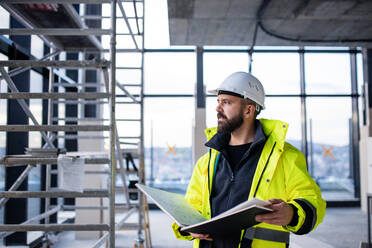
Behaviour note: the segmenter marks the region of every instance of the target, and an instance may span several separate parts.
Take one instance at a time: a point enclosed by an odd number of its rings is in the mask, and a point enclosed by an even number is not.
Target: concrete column
[[[82,224],[108,223],[107,214],[107,210],[81,210],[76,210],[75,224]],[[104,139],[92,139],[78,139],[78,147],[79,153],[85,152],[84,153],[91,157],[96,155],[98,157],[102,156],[104,149]],[[84,181],[84,188],[107,189],[107,176],[100,174],[85,174]],[[108,206],[107,198],[76,198],[76,206]],[[76,239],[98,239],[101,233],[98,231],[78,231],[74,233]],[[100,165],[97,164],[93,165],[85,165],[85,171],[105,171],[105,165]],[[83,136],[99,136],[103,137],[103,132],[78,132],[79,135]],[[99,121],[83,121],[79,121],[79,125],[102,125],[103,123]]]
[[[350,65],[351,73],[350,71],[351,79],[351,93],[353,94],[352,101],[352,109],[353,111],[349,126],[350,126],[350,169],[349,174],[350,172],[350,177],[355,179],[354,182],[354,194],[355,198],[360,198],[360,170],[359,147],[359,139],[360,135],[359,124],[360,120],[359,119],[359,106],[358,101],[359,99],[354,96],[358,94],[357,83],[357,60],[356,53],[354,49],[350,49],[351,53],[350,54]]]
[[[366,115],[367,120],[367,124],[369,128],[369,137],[372,137],[372,127],[370,124],[372,121],[372,72],[372,49],[366,49],[365,53],[364,66],[364,76],[365,80],[364,80],[368,90],[367,91],[366,97],[367,101],[367,117]]]
[[[367,193],[372,193],[372,155],[370,152],[372,149],[372,128],[370,124],[372,115],[372,49],[363,49],[363,60],[364,82],[364,94],[362,108],[361,132],[360,141],[360,173],[361,195],[361,204],[363,211],[367,211],[367,204],[366,197]]]
[[[204,134],[204,130],[206,127],[206,98],[205,89],[203,81],[203,48],[198,46],[197,51],[197,77],[195,97],[195,110],[193,128],[193,163],[195,164],[198,159],[207,151],[206,147],[204,146],[206,139]]]
[[[81,106],[80,113],[81,118],[92,118],[89,120],[80,120],[78,124],[85,125],[103,125],[102,121],[92,119],[103,119],[103,104],[85,104]],[[100,223],[108,223],[108,210],[76,210],[75,223],[83,224]],[[86,92],[107,92],[104,87],[99,86],[103,81],[100,70],[90,69],[83,69],[80,74],[82,83],[97,83],[97,86],[87,87],[82,88]],[[104,140],[99,138],[93,139],[78,139],[78,148],[79,152],[85,152],[90,153],[90,157],[96,155],[99,157],[105,151]],[[107,189],[108,176],[100,174],[85,174],[84,183],[84,188],[100,188]],[[107,198],[76,198],[76,206],[108,206],[109,203]],[[75,232],[76,239],[98,239],[102,234],[102,232],[96,231],[87,232],[85,231]],[[98,5],[91,5],[87,4],[82,10],[84,15],[102,15],[102,7]],[[85,165],[85,171],[104,171],[109,166],[105,165]],[[86,52],[80,55],[85,60],[90,60],[93,58],[101,58],[101,54],[97,53]],[[89,28],[101,28],[101,20],[87,20],[86,23]],[[104,132],[79,132],[79,135],[102,137],[104,136]]]
[[[314,169],[309,165],[309,151],[308,146],[307,125],[306,98],[304,95],[306,94],[305,69],[305,62],[304,51],[303,47],[301,47],[299,55],[300,63],[300,77],[301,99],[301,120],[302,118],[301,131],[302,137],[301,150],[305,156],[307,166],[308,170],[310,166],[310,172]],[[312,166],[313,161],[310,156],[310,161]],[[313,174],[310,175],[313,176]]]
[[[80,224],[103,223],[108,223],[108,210],[76,210],[75,222]],[[99,157],[105,149],[104,144],[104,140],[100,138],[92,138],[88,139],[78,139],[78,151],[90,153],[90,156],[94,156],[95,154]],[[105,92],[106,90],[99,86],[101,75],[100,70],[94,70],[86,69],[82,71],[84,80],[82,82],[97,83],[97,87],[85,87],[85,92]],[[86,174],[84,180],[84,188],[102,188],[107,189],[107,176],[100,174]],[[99,106],[90,104],[85,104],[81,112],[81,118],[93,118],[102,119],[103,117],[102,105]],[[76,206],[108,206],[108,198],[76,198]],[[75,234],[76,239],[97,239],[103,234],[98,231],[93,231],[89,232],[85,231],[80,231]],[[85,171],[104,171],[105,165],[85,165]],[[97,120],[80,120],[79,125],[104,125],[103,121]],[[88,136],[103,137],[105,133],[101,132],[79,132],[79,135],[84,136]],[[84,59],[86,59],[91,56],[99,57],[99,54],[94,54],[86,53]],[[98,14],[96,13],[87,13],[90,14]]]

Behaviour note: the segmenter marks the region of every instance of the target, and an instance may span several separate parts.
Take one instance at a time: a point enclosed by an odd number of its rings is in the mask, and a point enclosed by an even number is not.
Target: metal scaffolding
[[[0,29],[0,34],[17,35],[37,35],[52,49],[49,54],[37,60],[14,60],[0,61],[0,79],[5,81],[11,93],[0,93],[0,99],[15,99],[34,125],[0,125],[0,132],[39,132],[45,144],[41,149],[31,149],[29,154],[11,155],[0,158],[0,164],[10,167],[27,165],[27,167],[8,191],[0,192],[0,209],[11,198],[45,198],[45,212],[17,225],[0,225],[0,237],[3,238],[17,231],[41,231],[45,232],[60,231],[104,231],[103,235],[92,247],[100,247],[108,242],[109,247],[115,247],[115,231],[126,230],[137,230],[138,234],[135,247],[151,247],[147,199],[137,189],[130,187],[129,176],[134,176],[136,182],[145,183],[144,154],[143,88],[144,80],[143,76],[144,26],[144,1],[132,0],[26,0],[3,0],[0,5],[27,28],[7,29]],[[51,187],[51,175],[59,173],[51,165],[58,164],[57,156],[60,152],[53,142],[59,139],[93,139],[101,138],[109,141],[109,153],[104,153],[97,157],[82,153],[67,153],[71,156],[82,156],[86,165],[109,165],[109,170],[89,171],[85,174],[98,174],[109,175],[108,189],[85,189],[81,192],[65,191]],[[76,210],[87,209],[109,210],[109,224],[61,224],[49,223],[49,217],[63,210]],[[44,93],[19,92],[11,77],[35,67],[41,67],[49,69],[49,91]],[[72,28],[49,27],[40,16],[34,17],[26,5],[32,3],[57,3],[62,13],[71,19]],[[59,118],[53,116],[53,106],[61,104],[78,104],[83,108],[87,104],[109,105],[109,116],[105,118],[101,115],[96,118],[72,117]],[[46,166],[46,191],[16,191],[35,166]],[[51,205],[50,198],[109,198],[109,206],[83,206]],[[122,104],[139,104],[140,112],[138,118],[116,118],[116,107],[117,87],[128,101],[119,102]],[[96,4],[110,3],[112,16],[78,14],[71,3]],[[48,125],[41,125],[31,111],[25,99],[48,99]],[[102,82],[92,83],[81,80],[72,80],[61,68],[79,70],[84,76],[86,69],[100,70]],[[137,53],[141,60],[141,64],[132,66],[117,66],[116,54],[129,52]],[[139,82],[120,82],[115,75],[118,70],[137,70],[141,73]],[[135,136],[120,135],[119,122],[127,123],[139,122],[139,134]],[[84,21],[91,20],[102,20],[110,18],[111,29],[91,28]],[[116,39],[118,35],[129,35],[133,43],[130,48],[116,49]],[[79,52],[79,60],[59,60],[55,58],[63,52]],[[82,125],[72,124],[58,125],[58,121],[78,123],[85,120],[101,121],[102,125]],[[98,132],[109,131],[109,136],[95,135],[68,134],[64,132]],[[117,33],[116,22],[124,19],[128,33]],[[56,87],[75,87],[78,92],[54,92]],[[134,16],[128,17],[124,3],[133,3]],[[105,49],[101,43],[102,36],[110,36],[110,49]],[[115,203],[115,193],[124,193],[125,203]],[[106,92],[86,92],[85,87],[96,87],[100,89],[102,85]],[[134,212],[138,212],[138,223],[127,223],[128,219]],[[100,53],[100,58],[85,60],[88,52]],[[119,222],[115,222],[115,212],[126,212]],[[123,181],[120,187],[116,185],[116,175]],[[132,88],[136,88],[140,95],[130,93]],[[44,218],[46,224],[34,224]],[[109,52],[109,60],[101,59]],[[137,195],[137,199],[131,199],[131,194]],[[135,165],[135,160],[139,161],[139,169]],[[117,8],[119,8],[121,15],[117,17]],[[134,169],[129,169],[129,162],[133,165]],[[4,68],[16,67],[9,71]],[[54,82],[57,76],[59,82]],[[137,10],[141,10],[140,16]],[[105,121],[110,123],[104,125]]]

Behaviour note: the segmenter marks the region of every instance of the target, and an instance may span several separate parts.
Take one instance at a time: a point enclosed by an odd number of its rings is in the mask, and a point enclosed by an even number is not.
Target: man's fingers
[[[279,199],[271,199],[270,201],[274,203],[269,207],[274,211],[271,213],[264,214],[258,215],[254,219],[258,222],[264,222],[269,224],[280,225],[285,225],[289,224],[293,217],[293,209],[288,204],[283,201]]]
[[[209,236],[206,234],[192,234],[193,237],[199,239],[207,238]]]
[[[267,201],[273,204],[276,204],[284,201],[282,199],[274,198],[272,199],[270,199]]]
[[[256,221],[260,222],[264,222],[263,221],[272,219],[280,217],[278,216],[280,215],[276,212],[271,213],[258,215],[255,217]]]
[[[209,234],[202,234],[200,238],[199,239],[211,241],[213,241],[213,240]]]
[[[277,204],[283,202],[283,200],[282,199],[278,199],[274,198],[275,199],[269,199],[268,202],[270,202],[272,204]]]
[[[190,235],[194,238],[204,240],[213,241],[213,240],[209,234],[204,234],[190,233]]]
[[[280,203],[273,204],[269,207],[273,210],[278,210],[282,209],[285,205],[285,203],[284,202],[280,202]]]
[[[256,221],[260,222],[264,222],[269,224],[278,225],[283,225],[283,219],[281,215],[279,214],[273,213],[275,214],[270,214],[270,216],[266,216],[269,214],[261,215],[257,215],[255,219]]]
[[[190,233],[191,236],[195,238],[199,239],[205,236],[204,234]]]
[[[284,225],[281,223],[283,223],[282,219],[278,218],[274,218],[276,219],[270,219],[263,221],[263,222],[274,225]]]

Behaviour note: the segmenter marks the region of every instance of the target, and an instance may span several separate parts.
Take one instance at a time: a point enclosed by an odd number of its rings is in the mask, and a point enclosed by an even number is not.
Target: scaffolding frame
[[[114,218],[114,205],[115,191],[110,186],[109,190],[84,190],[84,192],[76,192],[53,190],[50,187],[50,178],[47,173],[46,191],[15,191],[25,179],[35,165],[45,165],[49,168],[51,164],[57,164],[57,158],[40,158],[24,155],[17,155],[13,156],[5,156],[0,162],[8,166],[15,166],[24,164],[28,165],[22,174],[12,186],[9,191],[0,192],[2,199],[1,206],[5,205],[6,199],[13,198],[55,198],[60,197],[64,198],[79,197],[107,197],[111,200],[109,205],[110,213]],[[91,125],[82,126],[68,125],[61,126],[55,125],[40,125],[31,112],[24,99],[37,98],[51,99],[69,97],[68,95],[60,94],[56,95],[52,93],[49,96],[43,93],[38,97],[34,97],[34,93],[19,93],[16,88],[10,77],[3,67],[0,67],[0,72],[8,84],[8,87],[13,90],[13,93],[4,93],[3,98],[8,99],[17,99],[23,108],[27,115],[34,123],[34,125],[8,125],[0,127],[0,131],[38,131],[44,134],[43,137],[49,147],[54,147],[51,141],[53,137],[46,135],[45,131],[100,131],[107,130],[113,133],[111,126],[104,126],[100,125],[95,126]],[[115,230],[115,223],[110,221],[110,225],[102,224],[69,225],[53,224],[48,224],[48,217],[56,212],[54,211],[49,211],[49,204],[47,199],[46,206],[47,212],[38,216],[37,220],[46,219],[46,224],[31,225],[30,222],[35,222],[35,220],[29,220],[19,225],[0,225],[0,230],[5,232],[1,237],[5,237],[16,231],[67,231],[65,230],[75,231],[79,230],[84,231],[108,231],[110,243],[110,247],[115,247],[115,233],[111,230]],[[116,168],[116,158],[110,154],[110,159],[96,158],[86,159],[86,163],[95,164],[99,163],[104,164],[110,163],[112,168]],[[115,105],[115,94],[109,95],[105,93],[104,97],[110,99],[112,105]],[[20,66],[12,61],[7,61],[8,66]],[[23,66],[37,66],[37,64],[31,63],[24,63]],[[79,65],[75,62],[67,66]],[[49,101],[49,110],[53,104]],[[114,120],[110,118],[111,125]],[[73,95],[74,99],[79,95]],[[98,96],[93,93],[93,97]],[[61,206],[56,206],[60,210]],[[114,145],[114,141],[110,142]],[[82,62],[81,65],[86,65]]]
[[[128,189],[127,182],[127,174],[133,174],[138,173],[138,182],[145,183],[144,171],[143,112],[143,92],[144,10],[144,1],[132,0],[33,0],[29,1],[23,0],[5,0],[0,4],[19,20],[19,15],[10,8],[8,4],[39,3],[56,3],[61,4],[74,13],[71,3],[100,4],[111,3],[111,29],[88,28],[83,21],[78,23],[80,28],[34,28],[28,23],[23,23],[29,28],[5,29],[0,29],[0,34],[17,35],[37,35],[47,44],[51,47],[51,53],[37,60],[16,60],[0,61],[0,80],[5,80],[12,93],[0,93],[0,99],[15,99],[22,107],[27,116],[31,119],[34,125],[0,125],[0,131],[11,132],[28,131],[36,131],[41,133],[43,140],[47,143],[41,148],[48,149],[54,149],[53,140],[60,138],[91,138],[90,136],[70,135],[61,136],[52,132],[91,131],[110,131],[110,152],[108,157],[98,158],[85,158],[85,164],[110,164],[110,171],[94,171],[90,174],[109,174],[109,190],[87,189],[82,192],[61,191],[51,188],[51,175],[57,172],[51,169],[51,164],[57,164],[57,158],[29,155],[18,155],[6,156],[0,159],[0,163],[9,167],[27,165],[27,167],[8,191],[0,192],[0,208],[5,205],[7,200],[11,198],[45,198],[45,212],[18,225],[0,225],[0,237],[5,237],[17,231],[75,231],[79,230],[88,231],[107,231],[92,247],[100,247],[108,241],[109,247],[115,247],[115,231],[122,230],[138,230],[138,238],[135,246],[144,247],[151,247],[151,240],[147,201],[141,193],[133,189]],[[52,109],[54,104],[70,104],[90,104],[94,103],[110,105],[110,116],[108,120],[110,125],[53,125],[53,121],[58,121],[59,117],[53,117]],[[53,37],[52,42],[44,35],[63,36],[87,36],[98,48],[101,53],[110,53],[110,61],[100,60],[71,60],[59,61],[53,59],[63,51],[76,53],[76,49],[64,49],[56,46]],[[109,224],[87,224],[83,225],[49,224],[49,217],[61,210],[69,209],[109,209]],[[115,117],[116,109],[116,86],[132,101],[118,103],[125,104],[139,104],[141,111],[139,119],[122,118],[117,121],[132,122],[140,122],[140,137],[119,136]],[[94,84],[98,89],[100,85],[105,85],[106,93],[97,92],[93,93],[53,93],[53,87],[90,87],[89,83],[83,82],[75,82],[64,73],[60,68],[82,70],[90,68],[99,69],[103,75],[103,84]],[[39,93],[19,92],[13,82],[11,77],[34,67],[45,67],[49,69],[49,93]],[[16,191],[19,186],[36,165],[47,166],[46,191]],[[62,205],[52,206],[48,200],[59,197],[63,198],[88,197],[109,198],[109,206],[66,206]],[[140,168],[138,172],[125,170],[123,152],[127,153],[120,144],[136,144],[129,142],[121,142],[120,139],[139,139],[139,157]],[[39,125],[24,99],[48,99],[48,125]],[[116,67],[116,52],[141,52],[141,67]],[[139,84],[120,84],[116,79],[116,69],[141,70],[141,80]],[[121,191],[125,194],[126,204],[122,205],[115,205],[115,195],[116,189],[115,180],[117,172],[121,177],[123,184]],[[116,35],[130,35],[136,49],[116,49]],[[97,42],[96,36],[110,35],[110,50],[104,49]],[[130,33],[116,33],[116,19],[124,19]],[[134,2],[135,17],[127,17],[123,4],[125,2]],[[140,87],[140,100],[136,99],[125,87]],[[119,211],[126,210],[126,214],[119,222],[115,223],[115,209]],[[126,223],[127,219],[138,209],[138,223]],[[129,192],[139,193],[139,203],[130,203]],[[137,35],[133,31],[129,19],[136,19]],[[72,13],[74,19],[89,20],[91,16],[82,16]],[[136,3],[142,3],[142,17],[138,16]],[[142,37],[142,48],[138,45],[136,39],[138,35]],[[54,76],[58,76],[66,82],[54,82]],[[121,17],[116,16],[117,5],[122,13]],[[4,67],[18,67],[8,73]],[[78,121],[85,118],[70,118],[64,120]],[[32,224],[43,219],[45,219],[45,224]],[[140,29],[138,20],[142,20],[142,33]],[[92,51],[89,49],[82,49],[84,53]],[[145,228],[145,240],[141,235]],[[105,99],[108,101],[101,101],[96,99]],[[108,18],[102,17],[98,19]]]

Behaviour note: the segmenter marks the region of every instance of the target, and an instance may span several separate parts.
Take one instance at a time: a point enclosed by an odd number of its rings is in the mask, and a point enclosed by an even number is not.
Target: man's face
[[[216,109],[217,113],[218,125],[218,133],[231,133],[242,125],[244,120],[244,116],[242,103],[242,99],[238,97],[224,94],[219,94],[217,100],[218,103]]]

